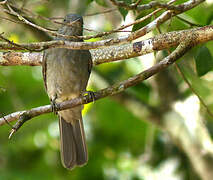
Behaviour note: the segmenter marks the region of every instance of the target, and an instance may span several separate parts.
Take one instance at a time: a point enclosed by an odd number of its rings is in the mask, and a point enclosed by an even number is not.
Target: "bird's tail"
[[[84,131],[82,119],[81,110],[79,107],[71,109],[62,111],[59,114],[60,137],[61,147],[61,156],[62,162],[65,168],[71,169],[75,167],[76,166],[81,166],[88,162],[88,156],[86,144]]]

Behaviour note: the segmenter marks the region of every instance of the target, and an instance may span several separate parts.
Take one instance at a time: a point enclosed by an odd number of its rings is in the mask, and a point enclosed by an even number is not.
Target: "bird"
[[[57,103],[72,99],[82,95],[82,92],[86,92],[86,89],[91,71],[92,67],[92,59],[89,50],[75,50],[63,48],[51,48],[44,51],[42,66],[42,70],[44,83],[46,91],[52,104],[53,110],[57,108]],[[69,109],[60,111],[57,112],[59,118],[60,140],[61,157],[62,163],[64,167],[70,170],[77,166],[82,166],[86,164],[88,160],[88,154],[82,117],[82,113],[83,105]],[[83,36],[83,20],[82,16],[75,14],[69,14],[65,16],[65,17],[61,27],[58,29],[58,33],[67,36],[65,37],[58,36],[53,39],[58,40],[63,40],[75,42],[81,42],[84,40],[76,38],[76,36]]]

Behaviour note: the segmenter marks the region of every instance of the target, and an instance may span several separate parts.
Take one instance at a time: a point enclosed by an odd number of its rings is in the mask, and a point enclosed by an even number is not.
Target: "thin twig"
[[[10,11],[10,13],[18,17],[18,19],[22,21],[26,24],[31,26],[35,28],[50,34],[53,36],[67,38],[72,38],[81,39],[80,37],[76,36],[69,36],[57,33],[58,32],[51,31],[38,25],[34,24],[26,19],[22,16],[13,10],[11,6],[7,4],[7,6]]]
[[[175,16],[175,17],[184,22],[190,25],[190,26],[203,27],[203,25],[193,23],[179,16]]]
[[[0,33],[0,39],[1,39],[7,42],[13,46],[20,48],[23,50],[33,51],[35,51],[29,48],[25,47],[24,47],[18,44],[13,42],[14,41],[11,41],[3,36],[4,32],[2,33]]]
[[[160,16],[150,23],[144,27],[136,31],[125,36],[121,36],[113,39],[112,38],[105,41],[108,41],[107,45],[113,45],[121,43],[130,42],[138,38],[143,36],[154,29],[155,28],[159,25],[163,23],[172,17],[177,15],[194,7],[204,1],[205,0],[189,0],[189,1],[182,4],[181,5],[182,9],[179,11],[173,11],[169,10],[160,15]],[[38,29],[43,30],[46,32],[50,32],[52,34],[66,37],[55,32],[49,31],[46,29],[36,25],[28,21],[21,16],[15,12],[15,15],[20,18],[26,23],[36,28],[40,28]],[[89,36],[69,36],[66,38],[74,37],[72,38],[88,39],[110,34],[107,32],[105,33]],[[176,1],[177,0],[171,0],[171,1],[166,4],[170,4]],[[119,31],[121,29],[120,27]]]
[[[135,10],[140,11],[154,8],[158,7],[159,8],[163,8],[169,10],[181,11],[183,7],[180,5],[173,5],[166,3],[164,3],[156,1],[152,1],[148,4],[140,5],[139,6],[140,0],[139,3],[127,4],[126,2],[122,1],[114,0],[110,0],[114,5],[119,7],[120,9],[120,7],[124,8],[128,10]]]
[[[138,6],[142,0],[137,0],[137,3],[136,1],[135,6]]]
[[[12,19],[0,16],[0,19],[2,19],[15,23],[20,24],[24,24],[24,22],[12,20]]]
[[[101,32],[97,31],[87,28],[83,28],[84,30],[97,33],[109,33],[107,32]],[[116,30],[118,31],[114,30],[112,31],[116,33],[119,32],[119,33],[122,32],[131,32],[133,31],[121,30]]]
[[[105,10],[101,12],[92,13],[84,15],[85,17],[88,16],[103,15],[101,14],[109,13],[115,11],[117,11],[117,8],[113,8],[111,9]]]
[[[81,39],[88,40],[88,39],[101,37],[109,35],[113,33],[120,32],[127,32],[125,31],[120,31],[126,28],[142,22],[151,17],[162,9],[158,9],[151,13],[137,20],[136,20],[132,23],[125,25],[122,26],[110,31],[104,32],[96,32],[98,34],[92,35],[82,36],[78,36],[80,40]],[[61,22],[54,20],[55,18],[50,18],[38,15],[36,15],[32,12],[26,9],[23,9],[32,15],[31,18],[38,19],[36,18],[40,18],[44,20],[50,21],[54,23],[63,25],[67,25],[67,23]],[[44,30],[43,28],[38,26],[39,25],[33,25],[33,27],[38,28],[36,29],[40,28],[40,30]],[[52,34],[50,33],[53,33],[52,35],[56,34],[55,33],[56,32],[50,32],[47,28],[44,28],[48,31],[45,32]],[[5,10],[4,10],[5,12],[10,13],[12,13]],[[87,30],[91,31],[87,28],[83,28],[86,30]],[[58,19],[64,19],[62,18],[56,18]],[[94,30],[91,30],[93,31],[95,32]],[[27,22],[22,22],[25,23]],[[28,24],[31,25],[33,24]],[[130,32],[132,31],[127,31]],[[69,37],[71,36],[66,36]]]
[[[7,120],[4,116],[4,114],[2,117],[6,123],[7,125],[8,123],[9,128],[10,126],[12,130],[13,127]]]

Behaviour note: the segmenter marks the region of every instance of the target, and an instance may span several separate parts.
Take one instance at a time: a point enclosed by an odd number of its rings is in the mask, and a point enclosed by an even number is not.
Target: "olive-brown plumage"
[[[91,70],[92,64],[91,55],[88,50],[74,50],[62,48],[53,48],[45,51],[44,54],[42,69],[43,69],[43,76],[47,93],[50,99],[53,103],[57,103],[77,97],[83,92],[86,91],[86,88]],[[76,166],[80,166],[84,164],[88,161],[88,157],[84,131],[83,126],[82,117],[81,113],[83,106],[79,106],[74,108],[58,112],[59,118],[60,135],[61,147],[61,157],[64,167],[71,169]],[[65,18],[63,22],[67,24],[61,27],[58,32],[63,35],[76,36],[81,36],[83,31],[83,20],[81,16],[74,14],[68,14]],[[73,41],[83,41],[75,38],[65,39],[60,37],[55,39],[59,39]]]

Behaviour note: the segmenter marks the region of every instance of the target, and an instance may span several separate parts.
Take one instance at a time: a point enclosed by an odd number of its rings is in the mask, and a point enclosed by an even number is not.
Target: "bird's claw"
[[[57,110],[58,112],[58,106],[56,102],[57,96],[55,98],[51,100],[51,107],[52,111],[56,116],[58,114]]]
[[[92,91],[85,91],[80,94],[85,98],[85,100],[88,104],[87,98],[84,96],[89,96],[89,99],[92,99],[93,104],[95,101],[95,93]]]

